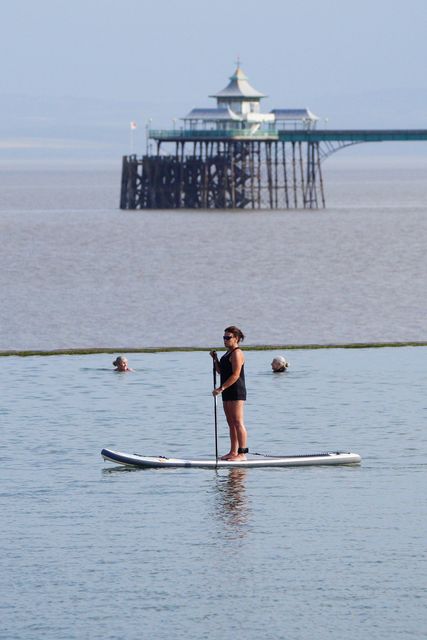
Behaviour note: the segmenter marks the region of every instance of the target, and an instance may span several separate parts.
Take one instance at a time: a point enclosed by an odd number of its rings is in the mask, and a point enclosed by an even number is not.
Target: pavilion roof
[[[223,108],[194,108],[185,116],[184,120],[222,121],[226,121],[235,120],[241,121],[242,119],[239,115],[235,114],[232,110],[227,107]]]
[[[259,99],[265,97],[267,97],[252,87],[248,81],[247,77],[242,70],[239,65],[238,65],[234,73],[230,78],[229,84],[223,89],[217,93],[208,97],[221,98],[248,99]]]
[[[281,108],[277,109],[273,109],[269,112],[275,115],[275,121],[299,120],[303,120],[305,119],[315,121],[319,120],[319,117],[312,113],[309,109],[305,108],[298,108],[286,109]]]

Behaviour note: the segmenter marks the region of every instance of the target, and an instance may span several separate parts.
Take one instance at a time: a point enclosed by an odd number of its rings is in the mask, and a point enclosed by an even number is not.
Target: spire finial
[[[237,61],[236,59],[237,68],[240,68],[240,62],[241,64],[240,55],[237,55]]]

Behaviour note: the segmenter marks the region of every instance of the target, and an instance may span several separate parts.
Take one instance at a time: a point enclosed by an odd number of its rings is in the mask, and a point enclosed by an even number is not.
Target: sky
[[[427,128],[427,90],[426,65],[427,2],[423,0],[357,0],[254,1],[196,0],[169,1],[127,0],[2,0],[0,51],[0,163],[24,159],[98,157],[113,158],[129,152],[131,144],[143,153],[145,128],[149,119],[153,128],[172,128],[173,118],[179,119],[194,107],[216,105],[208,96],[225,87],[238,59],[253,86],[269,96],[262,102],[265,112],[275,107],[309,107],[328,128]],[[134,120],[138,128],[130,139],[129,123]]]

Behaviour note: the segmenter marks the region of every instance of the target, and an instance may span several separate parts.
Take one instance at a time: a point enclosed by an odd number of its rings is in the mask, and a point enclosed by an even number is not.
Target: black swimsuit
[[[242,365],[239,378],[235,383],[223,391],[222,396],[223,401],[233,400],[231,401],[242,400],[246,400],[246,389],[245,382],[244,365]],[[233,371],[230,357],[234,350],[233,350],[224,354],[220,360],[220,370],[221,384],[222,386],[232,374]]]

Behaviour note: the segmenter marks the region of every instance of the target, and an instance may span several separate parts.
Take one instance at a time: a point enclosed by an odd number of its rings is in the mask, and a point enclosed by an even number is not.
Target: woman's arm
[[[210,354],[214,362],[215,369],[218,374],[220,374],[220,366],[218,357],[216,351],[214,351],[214,350],[210,352]]]

